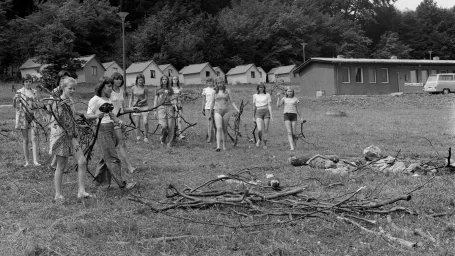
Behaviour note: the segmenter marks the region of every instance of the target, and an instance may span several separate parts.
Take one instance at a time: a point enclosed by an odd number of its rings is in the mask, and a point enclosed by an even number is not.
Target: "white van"
[[[455,92],[455,73],[444,73],[442,74],[433,74],[429,76],[424,86],[423,90],[426,92],[434,93],[441,92],[445,94],[447,94],[451,92]]]

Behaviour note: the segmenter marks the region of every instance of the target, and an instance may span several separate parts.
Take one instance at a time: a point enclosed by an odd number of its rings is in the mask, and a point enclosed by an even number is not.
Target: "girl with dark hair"
[[[124,102],[126,97],[126,93],[125,89],[123,76],[120,73],[116,72],[112,74],[111,78],[113,81],[113,87],[112,92],[110,98],[112,104],[113,104],[114,108],[112,112],[117,116],[117,115],[125,110],[124,106]],[[114,132],[118,145],[120,155],[123,159],[126,165],[129,172],[133,173],[135,169],[132,165],[127,154],[126,145],[123,134],[123,130],[124,126],[122,124],[114,126]]]
[[[87,170],[87,161],[81,148],[79,143],[75,120],[75,114],[81,115],[75,109],[72,99],[77,83],[75,79],[70,77],[62,78],[61,85],[62,93],[58,101],[54,101],[53,108],[55,119],[52,125],[54,132],[50,138],[50,142],[49,153],[55,157],[56,161],[56,168],[54,177],[55,191],[55,200],[65,200],[61,190],[63,171],[66,167],[69,156],[74,155],[78,166],[78,189],[77,198],[85,198],[93,196],[85,191],[85,174]],[[93,119],[100,118],[102,114],[96,114],[92,115],[84,115],[86,119]]]
[[[258,132],[258,139],[256,143],[256,147],[260,147],[261,142],[264,144],[263,149],[267,148],[267,135],[269,127],[270,122],[274,119],[272,118],[271,101],[271,96],[266,91],[264,83],[260,82],[257,87],[257,94],[253,94],[253,118],[256,123]]]
[[[280,99],[281,93],[282,92],[278,92],[277,107],[284,105],[284,120],[287,132],[288,140],[290,144],[290,149],[292,152],[295,148],[295,140],[294,140],[296,132],[296,124],[297,118],[302,119],[298,110],[299,99],[294,97],[295,91],[288,86],[284,97]]]
[[[25,163],[24,167],[30,166],[29,157],[29,143],[31,138],[32,144],[33,162],[34,166],[40,166],[38,159],[38,145],[36,133],[36,128],[32,121],[35,113],[34,108],[36,108],[39,100],[37,92],[31,87],[33,80],[31,74],[26,74],[23,79],[23,83],[24,87],[16,91],[13,100],[13,106],[16,110],[15,129],[21,130],[23,150],[25,158]],[[31,130],[31,136],[29,140],[29,133]]]
[[[149,131],[148,122],[148,116],[149,112],[144,110],[148,110],[148,102],[147,104],[148,96],[148,90],[145,86],[145,78],[143,74],[138,74],[136,77],[136,84],[132,87],[131,96],[129,102],[129,108],[136,108],[145,112],[133,113],[132,115],[137,127],[136,130],[136,139],[138,144],[141,138],[140,134],[141,116],[144,127],[144,142],[148,144],[148,129]]]
[[[116,151],[117,142],[114,129],[115,126],[120,126],[122,123],[112,111],[105,113],[99,108],[104,104],[111,104],[110,99],[114,82],[111,78],[104,77],[102,81],[100,81],[95,89],[95,96],[91,98],[88,104],[87,115],[90,116],[100,116],[99,121],[99,129],[97,141],[98,146],[101,151],[102,158],[98,164],[94,179],[102,185],[106,180],[110,186],[111,178],[113,178],[120,188],[125,188],[129,189],[135,185],[135,183],[127,183],[122,179],[121,162]]]
[[[171,82],[172,86],[171,87],[173,91],[174,96],[175,104],[177,108],[176,110],[177,120],[177,125],[179,133],[179,139],[184,139],[185,137],[182,132],[183,128],[182,123],[182,101],[180,98],[181,92],[182,94],[182,89],[179,83],[179,79],[177,76],[173,76]]]
[[[175,111],[176,107],[175,100],[173,100],[173,91],[170,85],[168,76],[163,75],[160,80],[160,88],[155,91],[154,108],[158,107],[153,114],[156,119],[158,115],[158,120],[161,127],[161,144],[167,144],[168,147],[171,147],[171,144],[174,138]]]
[[[232,95],[230,91],[226,89],[224,81],[220,79],[221,80],[217,80],[217,86],[215,87],[215,91],[213,95],[213,99],[210,109],[210,114],[214,109],[214,115],[216,130],[216,138],[217,146],[216,151],[220,151],[221,145],[221,141],[223,150],[226,150],[225,143],[227,132],[228,122],[229,124],[230,113],[229,102],[237,113],[240,112],[235,103],[232,99]]]

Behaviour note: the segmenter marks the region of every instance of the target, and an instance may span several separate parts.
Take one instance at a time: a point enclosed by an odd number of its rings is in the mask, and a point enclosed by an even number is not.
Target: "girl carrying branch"
[[[122,179],[121,162],[118,157],[116,149],[117,142],[114,127],[122,125],[122,121],[116,117],[116,116],[109,107],[109,105],[113,107],[110,99],[112,92],[114,81],[110,78],[106,77],[101,80],[95,89],[95,95],[90,100],[88,104],[87,115],[90,117],[98,117],[98,127],[99,131],[97,141],[98,147],[101,151],[102,158],[98,164],[95,176],[95,180],[101,184],[107,181],[110,186],[111,178],[113,178],[120,188],[124,188],[129,189],[134,187],[135,183],[128,183]],[[103,106],[107,107],[107,110],[103,109]]]
[[[90,116],[79,113],[76,112],[72,99],[77,83],[75,79],[70,77],[67,77],[62,79],[61,85],[62,93],[58,98],[54,100],[51,111],[55,121],[52,123],[54,132],[51,134],[50,141],[50,154],[56,157],[56,168],[54,177],[55,191],[55,200],[65,200],[61,190],[63,171],[66,167],[69,156],[74,155],[78,166],[78,189],[77,198],[87,198],[93,196],[85,191],[85,174],[87,170],[87,161],[79,143],[75,119],[76,119],[76,114],[81,115],[88,119],[92,119],[100,117],[102,115],[94,115]]]
[[[37,131],[35,126],[33,122],[34,116],[34,110],[37,106],[39,100],[36,90],[32,89],[31,86],[33,81],[31,74],[26,74],[23,79],[23,83],[24,87],[16,91],[13,100],[13,107],[15,108],[16,112],[15,128],[21,130],[22,138],[22,142],[23,150],[25,158],[25,163],[24,167],[30,166],[29,155],[29,144],[30,138],[32,143],[33,163],[36,166],[40,166],[38,159],[38,154]],[[31,129],[31,138],[29,135]]]
[[[174,138],[175,110],[176,109],[175,102],[173,99],[173,91],[170,85],[168,76],[163,75],[160,81],[160,88],[156,90],[155,95],[154,105],[155,109],[158,106],[154,113],[156,119],[158,115],[158,120],[161,127],[161,144],[166,144],[167,142],[167,147],[171,147],[171,144]]]
[[[260,82],[257,87],[257,94],[253,94],[253,118],[256,123],[258,131],[258,139],[256,143],[256,147],[260,147],[261,143],[263,143],[263,148],[266,149],[267,147],[267,136],[270,122],[274,119],[272,117],[271,102],[271,98],[270,94],[266,92],[266,88],[264,83]]]
[[[137,108],[142,111],[148,109],[148,105],[147,101],[148,99],[148,90],[145,86],[145,78],[143,74],[138,74],[136,78],[136,84],[132,87],[132,91],[131,96],[129,102],[129,108]],[[141,124],[141,116],[144,127],[144,142],[148,144],[148,132],[149,128],[148,123],[148,117],[149,111],[143,111],[145,112],[134,113],[132,114],[136,125],[136,139],[139,144],[141,137],[141,132],[140,128]]]
[[[176,110],[177,118],[177,126],[179,133],[178,139],[185,139],[185,137],[182,132],[183,130],[182,117],[182,110],[183,104],[182,106],[182,101],[180,98],[181,92],[182,94],[182,89],[179,82],[179,78],[177,76],[173,76],[172,79],[171,84],[172,82],[172,87],[171,87],[173,91],[174,97],[175,102],[174,103],[177,108]]]
[[[119,72],[114,72],[111,77],[113,81],[113,87],[112,92],[110,98],[114,108],[112,112],[116,115],[119,113],[124,112],[125,108],[124,107],[124,103],[126,95],[123,76]],[[114,126],[114,132],[118,145],[119,152],[125,163],[129,172],[133,173],[135,169],[132,165],[129,159],[126,148],[126,144],[124,139],[123,132],[124,127],[122,124]]]
[[[277,99],[277,107],[284,105],[284,120],[287,132],[287,135],[290,146],[290,150],[293,151],[295,148],[296,123],[298,117],[302,121],[301,115],[298,110],[299,98],[294,97],[295,91],[289,87],[288,87],[285,93],[285,97],[280,99],[281,94],[280,90],[277,94],[278,98]]]
[[[210,114],[214,109],[214,115],[216,130],[216,138],[217,146],[216,151],[219,152],[221,147],[221,141],[223,150],[226,150],[225,143],[230,115],[230,104],[235,109],[236,113],[240,112],[232,98],[232,95],[230,91],[226,89],[225,82],[221,79],[217,80],[217,84],[215,88],[215,92],[213,94],[213,100],[210,109]]]

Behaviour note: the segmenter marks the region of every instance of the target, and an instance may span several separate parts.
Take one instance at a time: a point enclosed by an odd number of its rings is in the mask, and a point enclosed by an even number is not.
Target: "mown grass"
[[[64,193],[68,199],[64,204],[53,203],[53,173],[46,167],[23,169],[21,165],[23,161],[19,134],[13,130],[14,109],[2,107],[0,111],[0,127],[6,136],[0,135],[0,206],[0,255],[265,255],[454,255],[455,219],[450,215],[438,218],[426,217],[432,213],[452,211],[454,207],[454,177],[449,174],[440,175],[414,194],[412,200],[401,204],[419,212],[419,215],[392,214],[397,225],[410,229],[421,228],[436,238],[436,244],[416,236],[397,233],[386,228],[385,216],[371,215],[365,217],[375,219],[394,236],[413,241],[423,241],[423,246],[413,249],[406,248],[376,236],[364,233],[354,226],[338,221],[331,214],[324,219],[309,218],[281,226],[267,226],[245,229],[236,229],[196,223],[200,222],[237,224],[268,221],[235,217],[228,209],[217,207],[204,210],[171,211],[165,214],[153,213],[144,206],[127,200],[130,195],[114,187],[108,190],[95,187],[88,176],[88,191],[96,193],[97,198],[83,201],[76,200],[76,172],[70,171],[64,178]],[[390,198],[412,190],[428,180],[429,176],[392,175],[363,170],[344,176],[336,175],[317,169],[290,166],[286,160],[292,155],[336,154],[352,161],[362,159],[362,149],[373,144],[379,146],[386,155],[396,156],[405,161],[431,161],[443,162],[454,138],[453,95],[406,95],[398,97],[387,96],[343,96],[312,98],[300,98],[303,115],[307,121],[303,129],[307,142],[299,141],[297,151],[289,152],[281,111],[274,107],[274,120],[270,128],[269,149],[256,149],[243,135],[234,149],[229,141],[227,152],[214,152],[215,145],[205,143],[204,120],[200,112],[200,101],[185,104],[184,115],[187,121],[199,123],[187,131],[187,140],[178,142],[171,150],[158,145],[158,136],[153,136],[151,145],[135,144],[132,139],[128,140],[128,149],[134,164],[142,167],[137,173],[125,175],[127,179],[138,181],[140,186],[134,191],[155,204],[165,198],[165,189],[170,182],[179,188],[194,187],[221,174],[233,173],[249,167],[262,180],[267,172],[279,177],[283,186],[302,184],[308,186],[304,193],[309,197],[326,198],[356,190],[362,186],[367,186],[358,197]],[[250,100],[256,86],[230,87],[239,106],[241,99]],[[253,130],[251,104],[244,108],[242,132]],[[80,88],[78,100],[86,103],[91,96],[91,87]],[[0,88],[0,102],[8,102],[10,86]],[[41,139],[41,162],[48,161],[47,150],[48,144]],[[346,111],[347,117],[325,116],[326,111]],[[162,241],[157,238],[190,235],[185,239]],[[340,182],[344,185],[327,188],[311,177],[325,184]],[[96,152],[89,168],[93,170],[98,156]],[[157,123],[154,119],[150,126],[155,128]],[[85,108],[83,102],[78,107]],[[196,91],[200,87],[191,87]]]

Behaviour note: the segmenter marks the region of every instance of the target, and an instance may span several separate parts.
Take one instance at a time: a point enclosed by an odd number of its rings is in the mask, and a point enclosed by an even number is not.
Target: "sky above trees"
[[[407,9],[411,10],[415,10],[418,5],[423,1],[419,0],[397,0],[394,5],[399,10],[403,11]],[[434,1],[439,7],[444,8],[451,8],[455,6],[455,1],[453,0],[436,0]]]

